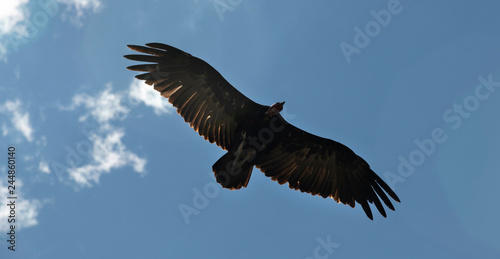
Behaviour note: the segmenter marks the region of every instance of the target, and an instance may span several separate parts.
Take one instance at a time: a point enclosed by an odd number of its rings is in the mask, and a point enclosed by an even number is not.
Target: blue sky
[[[500,62],[499,3],[492,1],[481,2],[388,0],[356,2],[327,0],[308,2],[230,0],[142,1],[67,0],[53,1],[15,0],[0,3],[0,146],[3,153],[0,172],[0,258],[384,258],[500,258],[499,194],[500,138]],[[192,130],[164,99],[138,80],[124,67],[135,64],[122,56],[131,53],[126,44],[144,44],[149,42],[167,43],[205,60],[246,96],[264,105],[286,100],[284,116],[291,123],[307,131],[346,144],[369,163],[373,169],[391,185],[402,201],[385,219],[377,213],[371,222],[358,205],[353,209],[326,199],[294,191],[271,180],[255,169],[247,189],[235,191],[223,190],[214,180],[211,167],[224,152],[218,147],[205,141]],[[8,147],[16,148],[16,252],[9,251],[7,152]],[[183,215],[179,208],[188,208],[193,214]]]

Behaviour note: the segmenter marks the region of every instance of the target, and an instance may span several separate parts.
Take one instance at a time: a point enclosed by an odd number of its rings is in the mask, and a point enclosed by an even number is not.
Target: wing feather
[[[355,203],[359,203],[369,218],[373,219],[369,203],[374,204],[378,211],[386,218],[386,213],[381,200],[389,209],[394,210],[390,198],[398,202],[400,201],[392,189],[378,176],[372,171],[367,163],[346,146],[332,140],[319,137],[298,129],[284,120],[281,116],[277,115],[281,122],[285,127],[284,131],[276,135],[271,144],[261,152],[255,160],[256,166],[272,179],[281,184],[288,183],[290,188],[325,197],[332,197],[335,201],[354,207]],[[189,125],[205,139],[227,150],[235,143],[236,130],[240,129],[241,122],[245,122],[258,111],[265,107],[250,100],[233,87],[212,67],[202,60],[171,46],[159,43],[149,43],[145,46],[129,45],[131,49],[141,53],[124,56],[129,59],[149,63],[129,66],[128,69],[145,73],[136,75],[137,79],[144,80],[170,102]]]
[[[129,70],[146,72],[136,76],[137,79],[144,80],[147,84],[151,85],[176,108],[178,113],[203,137],[227,150],[235,134],[230,130],[236,130],[240,122],[245,120],[263,107],[246,97],[233,87],[212,67],[202,60],[169,45],[158,43],[149,43],[145,46],[129,45],[129,48],[142,54],[124,55],[127,59],[150,63],[128,66]]]
[[[197,99],[193,101],[193,105],[188,108],[192,112],[188,115],[192,118],[192,122],[191,127],[196,131],[203,135],[204,133],[200,131],[200,125],[204,116],[204,112],[206,108],[205,101],[198,100],[198,96]],[[199,101],[201,104],[200,106],[198,103]],[[203,97],[199,97],[200,99]]]
[[[197,93],[198,92],[193,92],[186,101],[181,106],[180,104],[179,110],[182,111],[181,116],[188,120],[188,121],[192,121],[192,115],[193,109],[190,109],[196,101]]]
[[[386,217],[386,213],[380,198],[389,209],[395,210],[389,198],[390,197],[399,203],[400,201],[396,194],[380,177],[376,175],[366,162],[347,147],[342,144],[329,139],[322,138],[306,132],[295,127],[284,120],[280,115],[276,115],[285,126],[285,128],[262,153],[257,160],[256,166],[268,176],[282,184],[288,182],[290,188],[325,197],[330,197],[340,203],[355,207],[355,202],[359,203],[369,218],[374,219],[369,204],[373,203],[382,216]]]

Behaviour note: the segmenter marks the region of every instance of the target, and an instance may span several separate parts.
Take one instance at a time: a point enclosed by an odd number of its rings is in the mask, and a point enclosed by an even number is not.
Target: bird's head
[[[275,115],[282,111],[285,101],[281,102],[278,102],[274,104],[267,110],[266,115],[270,116],[270,117]]]

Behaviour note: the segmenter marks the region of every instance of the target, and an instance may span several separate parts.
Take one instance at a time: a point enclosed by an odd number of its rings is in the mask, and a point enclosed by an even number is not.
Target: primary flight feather
[[[269,106],[261,105],[249,99],[232,86],[212,67],[202,60],[171,46],[159,43],[149,43],[145,46],[127,45],[131,49],[144,54],[124,55],[127,59],[149,63],[126,67],[131,70],[146,72],[135,76],[150,85],[171,103],[188,124],[208,141],[216,144],[228,152],[215,163],[212,168],[217,181],[225,188],[236,189],[247,186],[254,166],[280,184],[288,183],[290,188],[326,198],[331,196],[335,201],[354,207],[356,202],[360,204],[368,217],[374,219],[368,203],[374,203],[381,215],[386,216],[385,210],[380,200],[390,209],[395,210],[387,194],[396,201],[401,202],[396,194],[378,175],[373,172],[364,160],[343,144],[308,133],[290,124],[280,114],[285,102],[279,102]]]

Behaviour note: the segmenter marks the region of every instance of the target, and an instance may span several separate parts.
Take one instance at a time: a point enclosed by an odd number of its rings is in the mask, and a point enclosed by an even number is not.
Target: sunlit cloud
[[[4,136],[8,135],[8,131],[9,132],[7,127],[6,124],[2,124],[2,128],[1,126],[2,132],[2,136]]]
[[[26,19],[28,12],[26,9],[26,5],[28,2],[28,0],[12,0],[8,1],[1,1],[0,4],[0,59],[5,59],[4,57],[7,52],[6,40],[1,40],[12,34],[18,34],[22,33],[25,29],[25,25],[22,24],[22,21]]]
[[[120,129],[115,130],[111,130],[104,135],[106,136],[99,136],[98,134],[94,134],[90,137],[93,143],[92,160],[89,164],[83,166],[67,169],[71,179],[75,181],[78,185],[86,187],[91,187],[93,183],[98,183],[100,176],[104,173],[108,173],[113,169],[117,169],[130,164],[137,173],[145,173],[144,167],[146,163],[145,159],[140,158],[135,154],[127,150],[126,146],[121,141],[124,135],[124,131]]]
[[[90,116],[99,123],[103,124],[107,124],[111,120],[124,119],[128,114],[130,110],[122,104],[123,95],[119,93],[112,92],[112,88],[111,84],[107,84],[105,90],[100,93],[96,97],[85,94],[78,94],[73,97],[72,104],[66,108],[72,110],[79,106],[83,106],[89,111],[80,117],[78,121],[85,121]]]
[[[41,172],[49,174],[50,173],[50,169],[48,163],[44,161],[40,161],[39,163],[39,167],[38,168]]]
[[[44,203],[45,202],[35,199],[28,199],[24,198],[24,194],[18,191],[22,185],[22,183],[20,180],[16,179],[15,185],[17,186],[15,196],[16,197],[15,202],[16,206],[15,211],[16,222],[8,223],[8,218],[10,215],[10,208],[8,205],[10,201],[14,200],[6,198],[13,196],[9,194],[8,185],[4,185],[3,181],[0,181],[0,232],[5,233],[10,227],[11,223],[16,223],[16,229],[21,228],[26,228],[38,225],[38,214]],[[1,177],[6,179],[7,177],[4,175],[2,175],[6,177]]]
[[[173,106],[155,90],[153,88],[142,81],[136,80],[134,79],[130,85],[128,95],[131,101],[134,102],[144,103],[147,106],[153,108],[155,114],[160,115],[164,113],[169,113],[173,110]]]
[[[145,174],[145,166],[147,161],[129,150],[122,141],[126,131],[113,125],[113,121],[120,120],[124,120],[128,115],[133,104],[124,102],[129,92],[123,92],[113,91],[111,84],[107,84],[105,89],[95,95],[83,94],[78,94],[73,97],[71,104],[67,107],[59,107],[63,110],[74,110],[80,107],[84,107],[84,112],[79,118],[79,122],[84,123],[90,120],[94,120],[98,125],[95,131],[89,134],[88,138],[91,144],[89,155],[91,160],[83,165],[68,165],[67,171],[71,180],[75,182],[81,187],[90,187],[99,182],[101,175],[126,166],[131,166],[136,173]]]
[[[8,100],[2,105],[0,105],[0,113],[2,113],[6,116],[11,118],[11,122],[13,126],[17,131],[21,132],[24,137],[30,142],[33,141],[33,133],[34,131],[30,123],[29,114],[28,112],[23,112],[22,103],[18,100],[13,101]],[[7,127],[4,123],[2,126],[2,133],[5,137],[9,132]]]
[[[15,27],[19,26],[19,23],[24,20],[27,14],[27,11],[25,7],[29,0],[11,0],[9,1],[0,1],[0,35],[14,32],[17,28]]]
[[[18,51],[19,43],[28,41],[34,37],[39,30],[47,24],[48,19],[60,15],[61,20],[68,20],[78,27],[83,26],[83,19],[86,13],[98,13],[103,7],[101,0],[54,0],[50,1],[20,0],[5,0],[0,2],[0,59],[6,61],[6,55],[10,50],[7,48],[11,48],[15,51]]]
[[[73,23],[78,26],[82,26],[83,24],[82,18],[84,17],[86,12],[96,13],[100,11],[103,6],[101,0],[56,0],[61,4],[66,5],[66,12],[62,14],[62,19],[69,19]]]

